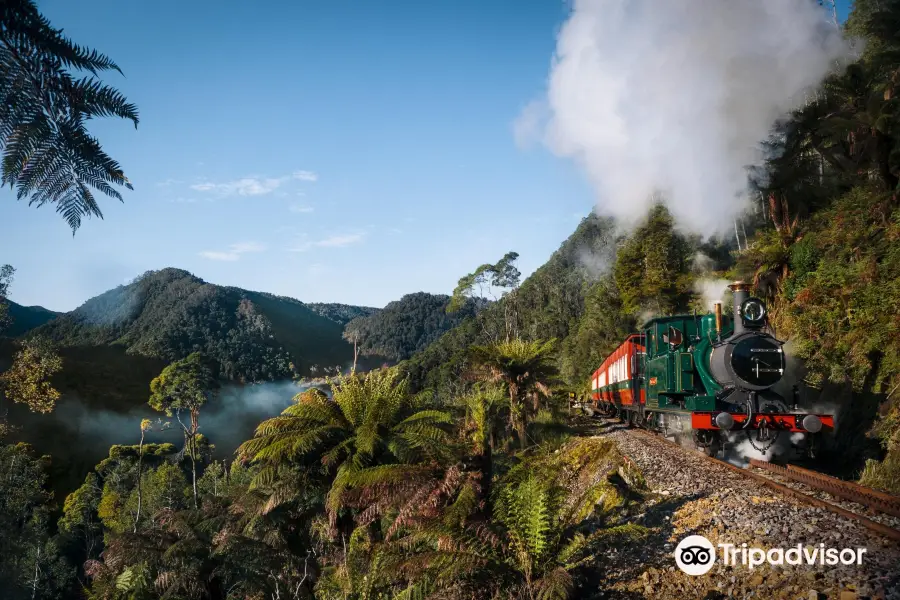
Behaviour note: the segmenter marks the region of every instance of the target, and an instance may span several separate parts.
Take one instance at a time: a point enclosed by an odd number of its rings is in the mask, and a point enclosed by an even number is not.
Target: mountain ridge
[[[8,307],[8,315],[10,322],[9,326],[1,334],[7,337],[18,337],[52,320],[65,313],[54,311],[39,305],[28,306],[22,305],[8,299],[5,300]]]
[[[122,346],[127,354],[173,361],[196,351],[205,352],[217,363],[222,378],[243,382],[274,380],[312,373],[323,367],[343,367],[352,362],[352,347],[341,338],[343,327],[342,320],[373,313],[376,309],[346,305],[317,305],[313,308],[297,299],[207,282],[185,270],[170,267],[147,272],[128,284],[118,286],[86,301],[77,308],[29,331],[31,335],[46,335],[62,347],[85,346]]]

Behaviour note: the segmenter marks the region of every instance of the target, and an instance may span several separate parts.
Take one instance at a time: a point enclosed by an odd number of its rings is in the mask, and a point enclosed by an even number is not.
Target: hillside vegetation
[[[183,270],[169,268],[147,273],[130,284],[118,287],[89,300],[73,312],[61,316],[34,330],[31,334],[47,336],[62,347],[85,346],[121,346],[127,354],[173,361],[200,350],[214,361],[221,377],[230,380],[248,382],[289,378],[296,374],[307,374],[319,367],[343,367],[352,361],[352,348],[341,339],[342,327],[340,315],[364,314],[370,310],[351,307],[318,307],[314,310],[298,300],[207,283]]]
[[[360,353],[364,355],[379,355],[395,361],[403,360],[424,349],[447,331],[461,323],[464,319],[474,316],[480,303],[470,299],[459,310],[448,312],[448,306],[451,300],[450,296],[420,292],[406,295],[388,304],[381,310],[370,315],[357,317],[346,325],[344,338],[356,342]]]
[[[322,316],[338,323],[344,325],[357,318],[364,318],[378,313],[381,309],[370,307],[365,307],[335,303],[306,303],[307,307],[314,312]]]
[[[519,286],[474,315],[468,316],[456,327],[445,334],[437,341],[402,364],[417,386],[431,388],[447,393],[464,375],[468,368],[468,348],[474,344],[488,343],[505,338],[508,324],[523,337],[530,339],[554,338],[562,342],[559,362],[565,374],[573,381],[590,363],[591,355],[604,352],[617,338],[619,331],[606,329],[597,331],[598,338],[588,345],[577,343],[574,334],[587,325],[581,325],[589,297],[610,286],[610,270],[614,261],[616,244],[623,241],[616,236],[614,222],[592,214],[582,220],[576,230],[547,261]],[[590,335],[586,330],[581,337]]]
[[[3,331],[3,335],[11,337],[17,337],[26,333],[54,319],[62,313],[55,312],[44,308],[40,306],[23,306],[11,301],[7,300],[8,308],[8,318],[11,324]]]

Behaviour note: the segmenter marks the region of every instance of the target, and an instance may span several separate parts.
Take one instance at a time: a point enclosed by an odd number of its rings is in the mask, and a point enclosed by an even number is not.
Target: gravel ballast
[[[786,598],[851,600],[855,598],[900,599],[900,545],[826,509],[808,506],[704,458],[698,451],[679,447],[647,434],[626,430],[622,424],[606,421],[598,434],[615,440],[621,452],[638,466],[652,491],[647,508],[634,521],[652,528],[657,533],[640,548],[610,550],[605,559],[606,568],[598,597],[617,598]],[[807,547],[866,549],[861,565],[764,565],[751,569],[746,565],[725,566],[719,553],[712,569],[706,575],[690,576],[675,567],[674,548],[682,538],[693,534],[706,536],[713,544],[726,543],[764,549]]]

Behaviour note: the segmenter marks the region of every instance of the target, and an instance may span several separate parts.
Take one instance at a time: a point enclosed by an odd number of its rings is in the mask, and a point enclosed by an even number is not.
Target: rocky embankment
[[[838,599],[900,599],[900,545],[826,510],[799,503],[729,469],[715,465],[695,451],[683,449],[608,421],[600,429],[599,435],[614,439],[622,452],[640,468],[652,492],[644,513],[634,520],[654,529],[654,536],[643,547],[611,550],[603,562],[606,566],[598,597],[610,598],[657,598],[700,599],[731,598]],[[675,566],[674,549],[680,540],[691,534],[702,535],[715,544],[747,544],[747,548],[796,548],[799,544],[810,550],[816,548],[866,548],[861,565],[764,565],[751,569],[744,565],[726,566],[718,559],[707,575],[689,576]]]

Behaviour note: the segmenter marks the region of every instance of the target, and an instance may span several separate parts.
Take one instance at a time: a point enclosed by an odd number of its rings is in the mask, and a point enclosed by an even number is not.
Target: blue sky
[[[0,192],[0,261],[18,268],[10,296],[15,301],[64,311],[149,269],[178,266],[214,283],[288,295],[308,302],[329,301],[380,306],[409,292],[449,293],[460,276],[512,249],[520,253],[520,268],[526,275],[545,261],[593,206],[592,190],[575,166],[539,148],[525,151],[516,146],[511,125],[525,106],[544,89],[557,32],[568,6],[560,0],[471,0],[352,2],[348,0],[277,2],[42,0],[39,8],[70,36],[113,57],[127,75],[104,77],[139,106],[142,121],[136,131],[125,121],[97,121],[91,128],[136,186],[123,202],[103,201],[104,220],[86,220],[74,238],[53,207],[30,208],[6,190]]]

